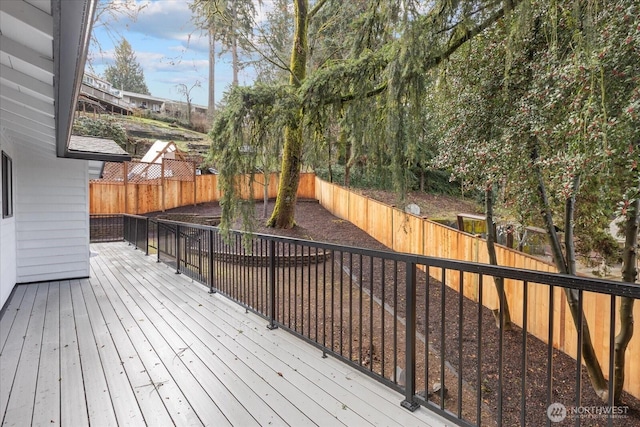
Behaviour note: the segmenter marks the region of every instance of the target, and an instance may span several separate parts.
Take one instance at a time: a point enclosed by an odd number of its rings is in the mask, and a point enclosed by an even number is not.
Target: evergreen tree
[[[127,40],[123,38],[120,43],[115,49],[115,64],[108,67],[105,71],[105,79],[111,83],[115,88],[127,91],[143,94],[150,94],[145,81],[144,73],[141,66],[138,62],[135,54],[131,46]]]

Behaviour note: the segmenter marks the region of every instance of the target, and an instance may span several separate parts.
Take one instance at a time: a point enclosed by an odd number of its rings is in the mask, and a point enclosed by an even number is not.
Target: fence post
[[[214,282],[215,278],[214,269],[214,238],[213,236],[214,230],[210,228],[209,233],[209,258],[208,262],[209,276],[209,283],[210,287],[209,292],[211,294],[216,293]]]
[[[276,265],[275,240],[269,240],[269,254],[268,269],[269,267],[268,275],[270,298],[270,303],[269,314],[270,322],[267,328],[270,329],[277,329],[278,327],[275,322],[276,316],[276,284],[275,275]]]
[[[405,265],[406,271],[406,334],[405,341],[406,345],[405,358],[405,400],[401,402],[401,406],[413,412],[421,406],[414,400],[416,385],[416,264],[412,261],[407,261]]]
[[[197,181],[196,166],[195,162],[192,162],[193,170],[193,179],[194,191],[193,195],[194,199],[193,205],[196,206],[197,204]]]
[[[176,225],[175,241],[176,249],[176,274],[180,274],[180,244],[180,226],[177,222]]]

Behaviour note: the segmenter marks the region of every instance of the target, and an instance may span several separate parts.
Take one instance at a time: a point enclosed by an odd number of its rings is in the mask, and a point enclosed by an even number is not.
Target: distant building
[[[162,113],[168,116],[179,118],[186,118],[187,103],[183,101],[164,100],[165,102],[162,109]],[[198,114],[207,115],[207,107],[191,103],[191,114]]]
[[[125,114],[130,114],[137,109],[146,110],[153,113],[181,119],[186,118],[187,103],[183,101],[178,101],[117,89],[109,82],[85,70],[83,77],[80,100],[78,107],[82,111],[107,112]],[[191,113],[206,116],[208,107],[191,103]]]
[[[150,95],[142,94],[126,91],[122,91],[123,99],[127,102],[134,108],[145,109],[150,111],[154,113],[161,113],[163,106],[166,101],[165,99],[154,97]]]
[[[78,109],[84,111],[91,111],[95,113],[109,112],[128,115],[132,112],[132,108],[127,101],[123,100],[122,92],[118,89],[113,87],[111,83],[91,73],[84,71],[78,105]]]

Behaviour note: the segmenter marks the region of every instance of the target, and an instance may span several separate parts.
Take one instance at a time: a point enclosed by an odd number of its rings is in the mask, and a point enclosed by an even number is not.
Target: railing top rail
[[[363,248],[295,238],[257,233],[251,233],[235,230],[228,230],[232,234],[250,234],[252,237],[279,242],[298,244],[303,246],[381,258],[392,261],[405,262],[432,267],[504,278],[533,283],[538,283],[567,288],[604,294],[640,299],[640,284],[596,278],[592,278],[502,266],[497,266],[467,261],[462,261],[405,253]],[[221,231],[218,227],[155,218],[158,223],[177,225],[196,229]],[[135,218],[148,218],[134,215],[126,215]]]
[[[146,216],[130,214],[123,214],[123,216],[130,217],[135,219],[139,219],[143,220],[152,219]]]

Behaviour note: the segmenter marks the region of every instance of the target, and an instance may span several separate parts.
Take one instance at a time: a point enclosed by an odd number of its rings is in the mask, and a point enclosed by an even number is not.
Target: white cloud
[[[197,33],[200,36],[200,30],[196,29],[192,21],[192,14],[187,1],[181,0],[164,0],[149,2],[140,12],[136,21],[129,23],[129,31],[137,32],[153,38],[168,40],[186,40],[189,34]]]

